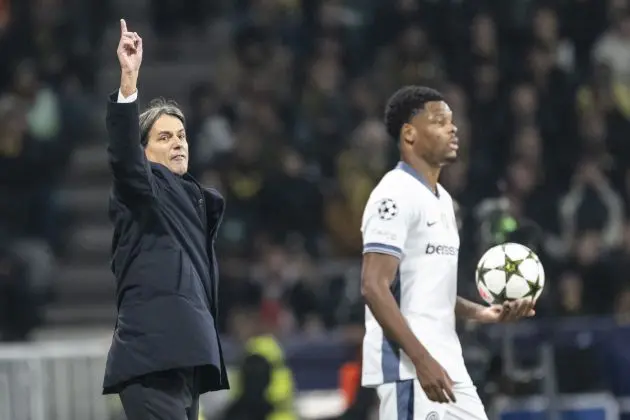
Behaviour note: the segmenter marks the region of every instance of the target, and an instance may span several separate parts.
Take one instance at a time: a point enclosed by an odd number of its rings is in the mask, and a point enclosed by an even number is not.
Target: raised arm
[[[115,191],[122,198],[127,200],[153,196],[154,191],[151,170],[140,142],[139,115],[137,100],[137,82],[142,59],[142,40],[137,33],[128,31],[125,20],[121,20],[121,38],[117,49],[117,53],[121,68],[120,90],[109,96],[106,123],[109,140],[108,147],[108,159],[113,174]]]

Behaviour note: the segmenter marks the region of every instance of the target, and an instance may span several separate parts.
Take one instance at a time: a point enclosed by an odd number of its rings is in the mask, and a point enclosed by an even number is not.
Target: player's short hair
[[[185,119],[184,114],[177,102],[163,98],[157,98],[152,100],[151,100],[146,109],[139,115],[140,133],[140,141],[142,146],[146,147],[148,140],[148,134],[155,123],[162,115],[169,115],[178,118],[185,126]]]
[[[384,122],[388,133],[394,140],[398,141],[400,136],[400,132],[404,124],[409,122],[412,117],[420,110],[424,109],[426,102],[443,101],[444,97],[441,93],[434,89],[422,86],[411,85],[403,87],[393,94],[388,101],[385,109]]]

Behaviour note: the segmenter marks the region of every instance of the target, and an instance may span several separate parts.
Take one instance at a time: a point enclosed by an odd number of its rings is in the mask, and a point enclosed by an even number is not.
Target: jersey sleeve
[[[377,194],[369,200],[365,208],[362,226],[363,244],[363,254],[372,252],[392,255],[400,259],[403,254],[405,241],[416,217],[412,200],[399,192],[391,194]]]

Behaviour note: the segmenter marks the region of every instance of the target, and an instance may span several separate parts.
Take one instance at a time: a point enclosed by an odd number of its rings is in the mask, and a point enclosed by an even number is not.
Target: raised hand
[[[121,68],[122,73],[138,73],[142,62],[143,49],[142,40],[136,32],[129,32],[125,20],[121,19],[120,21],[121,35],[117,50],[117,54]]]

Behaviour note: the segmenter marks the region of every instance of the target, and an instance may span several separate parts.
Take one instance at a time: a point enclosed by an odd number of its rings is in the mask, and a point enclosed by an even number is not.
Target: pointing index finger
[[[123,33],[127,32],[127,27],[125,19],[121,19],[120,21],[121,33]]]

